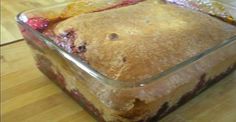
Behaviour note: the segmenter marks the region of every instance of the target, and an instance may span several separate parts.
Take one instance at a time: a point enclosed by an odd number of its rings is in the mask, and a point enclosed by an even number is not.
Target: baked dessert
[[[120,8],[113,9],[105,11],[86,14],[72,17],[63,21],[58,23],[53,29],[53,33],[56,37],[55,42],[60,46],[66,49],[67,51],[78,55],[96,70],[109,78],[116,80],[131,82],[140,81],[149,78],[166,70],[207,49],[212,47],[231,37],[236,34],[236,29],[235,27],[210,16],[202,13],[170,4],[163,3],[155,0],[151,1],[142,2],[138,4]]]
[[[42,51],[36,52],[36,59],[40,70],[50,78],[57,81],[67,92],[84,105],[84,107],[97,116],[99,121],[121,122],[153,121],[159,119],[209,86],[222,78],[227,74],[235,70],[236,66],[236,50],[235,52],[236,42],[231,41],[230,45],[225,44],[224,48],[217,50],[186,66],[162,77],[158,75],[168,70],[173,70],[173,68],[191,58],[213,47],[220,45],[226,40],[236,35],[236,27],[206,14],[193,10],[172,4],[168,4],[160,0],[147,0],[132,5],[89,13],[71,17],[54,23],[48,27],[45,19],[39,19],[43,24],[35,25],[42,27],[38,30],[51,39],[60,47],[82,60],[95,70],[107,78],[106,83],[99,81],[104,79],[96,79],[75,67],[70,61],[62,58],[55,52],[46,48]],[[128,86],[119,84],[129,84]],[[36,20],[31,19],[32,23]],[[157,81],[156,76],[160,77]]]

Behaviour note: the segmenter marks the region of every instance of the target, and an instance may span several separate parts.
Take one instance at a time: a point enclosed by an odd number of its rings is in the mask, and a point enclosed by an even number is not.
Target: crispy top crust
[[[192,10],[174,5],[163,3],[156,0],[150,0],[126,7],[119,8],[76,16],[72,17],[57,24],[53,31],[57,35],[62,35],[72,29],[76,37],[74,43],[76,47],[86,43],[86,51],[83,55],[90,65],[95,69],[111,79],[130,82],[134,82],[149,78],[174,66],[199,53],[220,43],[224,40],[236,35],[236,27],[228,24],[208,15]]]

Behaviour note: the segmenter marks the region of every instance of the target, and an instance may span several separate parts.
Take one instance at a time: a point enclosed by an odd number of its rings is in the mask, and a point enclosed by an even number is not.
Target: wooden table
[[[7,45],[1,47],[1,86],[1,98],[2,111],[1,115],[3,122],[94,122],[96,121],[74,101],[41,73],[37,69],[35,66],[29,49],[24,41],[17,42]],[[171,114],[163,119],[162,122],[211,122],[236,122],[236,115],[235,117],[236,109],[236,71],[222,81],[215,85],[205,92]]]
[[[22,39],[22,37],[19,31],[15,21],[15,18],[18,13],[24,10],[30,9],[42,6],[65,2],[71,0],[1,0],[1,38],[1,42],[0,44],[3,44],[15,41],[21,39]]]

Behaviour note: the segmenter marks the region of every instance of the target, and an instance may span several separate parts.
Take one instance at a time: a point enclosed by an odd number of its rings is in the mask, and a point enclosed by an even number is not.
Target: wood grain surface
[[[1,2],[1,42],[0,44],[4,44],[10,42],[20,39],[22,39],[22,36],[21,36],[15,21],[15,18],[18,13],[24,10],[30,9],[43,6],[50,5],[64,2],[69,1],[71,0],[0,0]]]
[[[95,122],[95,120],[86,112],[72,99],[64,93],[53,83],[42,74],[35,66],[29,49],[24,41],[17,42],[7,45],[1,47],[1,102],[2,110],[1,114],[2,122]],[[236,109],[236,71],[229,76],[200,95],[176,111],[170,114],[160,122],[236,122],[236,115],[235,117]]]

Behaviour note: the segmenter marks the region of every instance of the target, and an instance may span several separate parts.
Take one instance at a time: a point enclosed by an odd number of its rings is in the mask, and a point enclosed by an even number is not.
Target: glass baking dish
[[[39,8],[22,12],[17,17],[17,22],[22,33],[27,43],[31,47],[34,58],[39,69],[48,77],[53,81],[55,81],[64,91],[70,95],[77,101],[90,113],[99,121],[120,121],[124,122],[149,121],[153,121],[158,120],[164,116],[189,100],[236,69],[236,36],[223,41],[222,43],[188,59],[177,65],[157,75],[139,82],[126,82],[114,80],[107,77],[98,72],[80,59],[80,58],[69,53],[54,43],[54,41],[35,30],[25,23],[28,18],[37,17],[42,17],[52,19],[63,16],[69,17],[74,15],[75,11],[68,13],[64,11],[70,8],[70,4],[77,4],[82,7],[75,12],[85,13],[105,8],[113,4],[117,4],[117,0],[110,1],[106,0],[102,0],[95,2],[90,1],[84,2],[70,2],[43,8]],[[234,7],[230,6],[230,10],[236,10]]]

